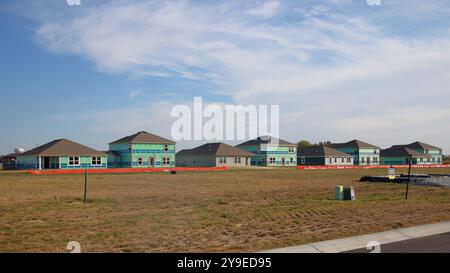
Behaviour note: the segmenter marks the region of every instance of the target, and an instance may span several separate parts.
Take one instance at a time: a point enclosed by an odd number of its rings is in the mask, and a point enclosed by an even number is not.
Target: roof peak
[[[32,155],[47,156],[70,155],[82,156],[83,155],[87,156],[96,155],[104,155],[105,153],[99,151],[71,140],[62,138],[64,139],[57,139],[44,144],[29,150],[19,155],[24,156]]]
[[[253,154],[249,152],[222,142],[215,142],[213,143],[206,143],[194,148],[190,149],[185,149],[177,153],[177,155],[187,154],[190,155],[204,155],[227,156],[252,156]]]
[[[136,133],[122,138],[117,140],[110,143],[108,144],[123,143],[154,143],[171,144],[175,144],[175,142],[173,141],[145,131],[140,131]]]
[[[360,140],[359,139],[355,139],[344,143],[333,143],[331,144],[331,148],[350,147],[357,148],[362,149],[360,148],[365,148],[380,149],[380,147],[376,146]],[[353,144],[355,145],[352,145]]]
[[[238,145],[236,146],[244,146],[248,145],[253,146],[251,145],[271,144],[280,145],[293,146],[297,146],[296,144],[292,143],[274,136],[268,135],[262,135],[264,136],[259,136],[256,138],[245,142]]]

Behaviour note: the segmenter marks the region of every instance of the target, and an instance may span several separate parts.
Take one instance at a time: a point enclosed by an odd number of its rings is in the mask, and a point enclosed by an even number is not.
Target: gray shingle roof
[[[404,146],[397,145],[387,149],[381,150],[380,155],[380,157],[409,157],[411,156],[415,158],[430,158],[431,156],[427,154],[420,153]]]
[[[326,146],[311,146],[309,147],[303,147],[299,148],[298,152],[298,156],[305,157],[352,157],[352,156],[348,154],[334,149]]]
[[[189,149],[183,150],[179,152],[176,154],[177,156],[182,155],[204,155],[227,156],[247,156],[249,157],[253,155],[253,154],[247,151],[222,143],[208,143],[203,145],[202,145],[193,149]]]
[[[434,146],[421,142],[418,141],[404,146],[408,147],[406,148],[415,149],[433,150],[441,150],[441,148]]]
[[[373,149],[380,149],[380,147],[374,145],[358,140],[353,140],[346,143],[334,143],[330,146],[335,149],[340,148],[351,148],[362,149],[366,148]]]
[[[262,136],[257,138],[237,145],[237,147],[242,146],[257,146],[263,144],[275,144],[287,146],[297,146],[297,145],[287,141],[270,136]]]
[[[171,144],[175,144],[175,142],[156,135],[143,131],[142,131],[135,134],[122,138],[110,143],[110,144],[125,143],[152,143]]]
[[[66,155],[81,156],[101,156],[106,155],[106,153],[98,151],[70,140],[64,139],[58,139],[25,152],[18,156],[62,156]]]

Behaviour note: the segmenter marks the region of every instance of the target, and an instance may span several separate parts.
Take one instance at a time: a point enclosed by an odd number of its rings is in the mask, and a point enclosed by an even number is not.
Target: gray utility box
[[[336,186],[335,193],[335,199],[338,200],[344,200],[349,201],[356,200],[355,191],[353,187],[350,187]]]

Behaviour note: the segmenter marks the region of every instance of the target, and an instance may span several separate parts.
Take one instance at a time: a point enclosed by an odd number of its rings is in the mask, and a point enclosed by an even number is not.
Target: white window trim
[[[91,166],[102,166],[103,161],[101,156],[92,156],[91,159]],[[95,164],[92,163],[95,162]],[[99,162],[101,163],[98,163]]]
[[[68,158],[68,166],[79,166],[81,165],[81,161],[79,156],[70,156]],[[74,159],[77,158],[78,158],[78,164],[70,164],[70,159],[71,157],[73,158],[73,162],[77,161]]]
[[[163,157],[162,159],[162,163],[163,167],[165,165],[170,165],[171,163],[171,159],[167,157]]]
[[[137,165],[139,166],[143,166],[144,161],[142,157],[138,157],[137,160]]]

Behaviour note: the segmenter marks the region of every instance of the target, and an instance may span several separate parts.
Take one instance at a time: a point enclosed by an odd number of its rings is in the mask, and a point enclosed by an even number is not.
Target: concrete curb
[[[381,244],[381,245],[391,243],[435,235],[450,232],[450,221],[440,223],[424,225],[376,233],[365,235],[346,238],[313,243],[296,246],[263,251],[259,253],[336,253],[354,250],[357,249],[365,248],[370,241],[375,241]]]

